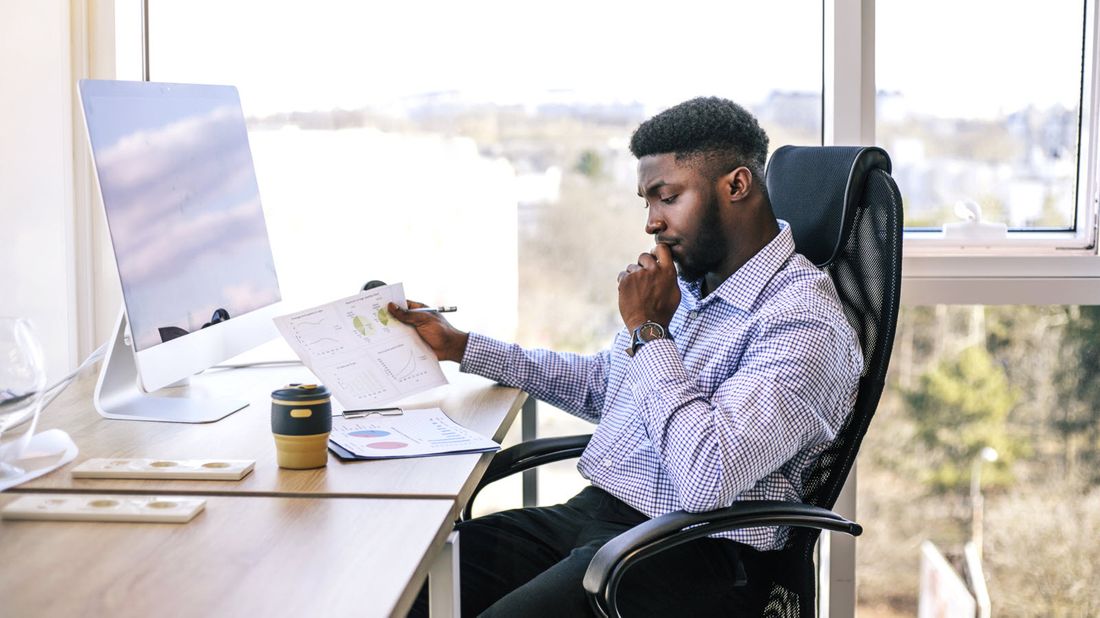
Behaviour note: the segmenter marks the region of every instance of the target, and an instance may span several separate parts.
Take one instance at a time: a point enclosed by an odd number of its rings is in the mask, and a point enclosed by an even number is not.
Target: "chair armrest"
[[[479,492],[488,484],[509,476],[547,463],[579,457],[591,439],[590,434],[529,440],[503,450],[495,454],[485,473],[468,500],[463,510],[462,519],[466,520],[471,517],[472,505]]]
[[[804,504],[779,501],[742,501],[729,507],[701,513],[677,511],[651,519],[615,537],[596,552],[585,573],[583,584],[597,613],[603,616],[618,616],[617,589],[625,572],[637,562],[661,551],[692,540],[724,531],[766,525],[809,527],[846,533],[855,536],[862,534],[862,527],[826,509]]]

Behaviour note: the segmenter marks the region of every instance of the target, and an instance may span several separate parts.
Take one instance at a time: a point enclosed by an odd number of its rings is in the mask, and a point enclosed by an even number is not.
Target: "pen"
[[[403,415],[403,410],[399,407],[390,407],[388,408],[362,409],[350,410],[345,410],[341,415],[348,419],[366,417],[375,414],[382,416],[399,416]]]
[[[426,307],[409,309],[408,312],[433,313],[440,313],[457,312],[457,306],[441,306],[439,307]]]

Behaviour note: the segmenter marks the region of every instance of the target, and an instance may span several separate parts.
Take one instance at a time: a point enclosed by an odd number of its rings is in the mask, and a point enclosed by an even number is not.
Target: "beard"
[[[676,265],[678,276],[685,281],[690,282],[696,282],[702,279],[705,275],[706,271],[684,263],[681,261],[677,261]]]
[[[681,259],[675,260],[678,275],[686,281],[693,282],[701,280],[707,273],[716,270],[728,253],[727,241],[721,230],[719,212],[720,204],[715,196],[710,201],[693,238],[685,238],[684,249],[690,248],[690,252],[686,251]]]

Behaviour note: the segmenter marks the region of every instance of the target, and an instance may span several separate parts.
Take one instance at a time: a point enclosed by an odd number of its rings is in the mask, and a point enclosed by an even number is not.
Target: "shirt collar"
[[[773,276],[789,259],[795,252],[793,237],[788,223],[782,220],[777,220],[780,230],[777,236],[715,289],[708,297],[717,297],[743,311],[748,311]],[[698,303],[702,280],[691,282],[681,280],[682,289],[689,292]]]

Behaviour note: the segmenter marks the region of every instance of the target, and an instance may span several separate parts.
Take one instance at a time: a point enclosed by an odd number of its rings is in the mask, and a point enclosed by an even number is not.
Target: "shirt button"
[[[600,463],[605,467],[611,467],[613,462],[609,459],[605,459]]]
[[[693,310],[688,313],[688,317],[691,319],[696,319],[694,318],[698,317],[698,312],[694,310]]]

